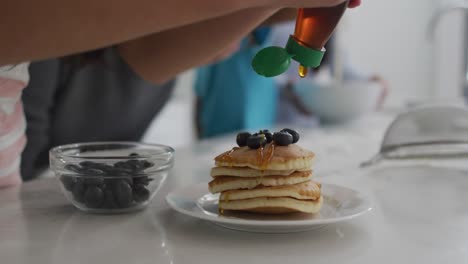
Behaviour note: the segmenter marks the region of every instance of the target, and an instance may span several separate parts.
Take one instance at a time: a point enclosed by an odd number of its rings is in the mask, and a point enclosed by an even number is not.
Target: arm
[[[379,75],[375,74],[371,76],[369,80],[372,82],[376,82],[380,84],[382,88],[382,90],[379,96],[377,104],[376,110],[381,110],[388,95],[390,90],[388,82],[382,77]]]
[[[187,69],[206,63],[213,61],[218,54],[222,53],[223,49],[233,43],[239,41],[263,21],[269,17],[277,11],[276,9],[264,8],[256,8],[237,12],[227,16],[206,21],[157,34],[122,44],[118,47],[121,54],[128,64],[145,79],[154,82],[160,83],[172,78],[179,73]]]
[[[0,41],[1,45],[0,54],[0,65],[15,63],[26,60],[39,59],[64,55],[105,46],[183,25],[227,14],[242,8],[242,4],[251,5],[252,0],[229,0],[220,5],[217,0],[186,1],[182,0],[144,0],[126,1],[122,0],[114,1],[104,0],[94,1],[90,0],[74,1],[48,0],[41,1],[19,0],[12,1],[0,0]]]
[[[294,21],[297,15],[297,9],[293,8],[285,8],[283,9],[282,9],[266,20],[261,24],[264,25],[273,25],[277,23],[287,22],[288,21]]]
[[[113,1],[107,0],[82,0],[78,1],[46,0],[39,1],[23,0],[10,1],[6,0],[0,0],[0,65],[12,64],[24,61],[41,59],[60,56],[108,46],[169,29],[232,13],[247,8],[266,6],[278,8],[286,6],[307,6],[311,7],[335,5],[345,0],[200,0],[196,1],[176,0],[137,0],[133,1],[117,0]]]

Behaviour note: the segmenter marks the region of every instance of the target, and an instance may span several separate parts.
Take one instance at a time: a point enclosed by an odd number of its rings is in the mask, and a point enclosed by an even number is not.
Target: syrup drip
[[[257,149],[257,155],[256,157],[257,161],[257,165],[262,166],[263,162],[264,152],[264,148],[263,146]]]
[[[263,160],[264,164],[268,165],[271,161],[274,155],[275,148],[275,144],[273,143],[272,142],[269,146],[269,148],[267,150],[264,161]]]
[[[224,202],[228,202],[229,200],[229,194],[226,193],[223,198],[222,201]],[[218,205],[218,212],[220,215],[224,215],[224,209],[222,209],[219,207],[219,203]],[[220,202],[221,200],[221,195],[220,197]]]
[[[223,162],[229,163],[229,167],[233,167],[233,160],[232,153],[237,150],[239,149],[239,147],[235,147],[231,149],[232,150],[226,152],[220,156],[220,161]]]
[[[265,146],[267,147],[262,147],[257,150],[257,163],[261,170],[266,170],[274,155],[275,147],[274,143],[272,143],[267,145]]]
[[[301,78],[305,78],[307,76],[308,72],[308,68],[302,65],[299,65],[298,70],[298,74]]]

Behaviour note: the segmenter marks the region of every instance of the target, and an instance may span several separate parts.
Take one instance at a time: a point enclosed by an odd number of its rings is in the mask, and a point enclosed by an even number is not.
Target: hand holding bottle
[[[295,32],[289,38],[285,48],[277,47],[268,47],[257,53],[252,62],[252,67],[258,74],[267,77],[271,77],[279,75],[286,71],[290,65],[292,59],[299,63],[298,73],[300,77],[305,77],[309,68],[314,68],[319,67],[325,51],[325,45],[331,36],[347,7],[355,7],[360,4],[360,0],[350,0],[332,1],[318,0],[314,3],[320,3],[322,7],[307,7],[299,8],[296,20]],[[327,4],[335,4],[330,6]]]

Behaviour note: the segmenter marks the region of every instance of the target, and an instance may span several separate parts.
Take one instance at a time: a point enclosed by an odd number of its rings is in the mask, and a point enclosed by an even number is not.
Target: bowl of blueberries
[[[92,142],[58,146],[50,150],[50,168],[54,173],[65,196],[73,205],[81,210],[92,213],[125,213],[145,209],[165,181],[168,174],[173,165],[174,155],[174,150],[170,147],[162,145],[131,142]]]

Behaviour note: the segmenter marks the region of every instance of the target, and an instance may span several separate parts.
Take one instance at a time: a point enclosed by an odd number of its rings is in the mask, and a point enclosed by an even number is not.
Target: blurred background
[[[352,62],[354,67],[364,72],[376,72],[387,81],[390,91],[382,109],[407,108],[428,101],[462,101],[466,83],[466,38],[468,34],[467,20],[464,11],[458,7],[468,6],[467,1],[417,0],[394,0],[392,1],[364,1],[360,8],[347,11],[342,21],[336,37],[337,47],[346,51],[346,57]],[[160,115],[154,120],[143,141],[160,143],[163,138],[164,143],[176,147],[188,144],[196,140],[193,118],[194,114],[194,94],[193,90],[194,72],[190,71],[181,75],[178,81],[176,90],[171,100]]]

